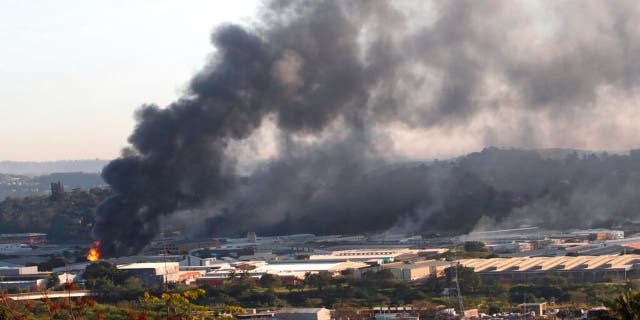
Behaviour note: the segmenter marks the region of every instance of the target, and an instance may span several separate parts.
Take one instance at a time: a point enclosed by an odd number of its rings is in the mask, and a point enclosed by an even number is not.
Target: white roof
[[[358,268],[367,265],[359,262],[323,262],[319,261],[317,262],[313,262],[271,263],[260,266],[251,272],[262,273],[277,273],[279,274],[284,273],[307,272],[330,271],[339,271],[350,268]]]
[[[324,310],[330,311],[328,309],[322,308],[284,308],[277,311],[275,312],[278,313],[317,313]]]
[[[254,272],[281,272],[314,271],[328,271],[333,268],[341,264],[341,262],[333,262],[329,263],[297,263],[267,264],[259,267],[254,270]]]
[[[122,265],[118,265],[117,268],[120,269],[159,269],[167,267],[178,267],[180,263],[176,262],[146,262],[144,263],[134,263]]]

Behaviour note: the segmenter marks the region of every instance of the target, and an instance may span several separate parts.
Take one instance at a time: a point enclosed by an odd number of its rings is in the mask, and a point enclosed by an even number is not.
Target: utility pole
[[[461,314],[464,316],[464,309],[461,291],[460,288],[458,274],[458,268],[459,264],[456,260],[454,271],[454,274],[456,287],[457,297]]]
[[[454,247],[454,278],[456,286],[456,290],[459,307],[460,312],[463,318],[465,313],[464,309],[461,291],[460,292],[459,278],[459,274],[458,270],[459,264],[457,255],[457,251],[459,243],[457,243]]]

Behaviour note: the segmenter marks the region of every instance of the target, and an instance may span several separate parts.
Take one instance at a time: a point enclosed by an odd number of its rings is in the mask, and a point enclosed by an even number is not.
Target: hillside
[[[640,150],[624,153],[610,153],[564,152],[564,158],[557,155],[550,157],[533,150],[487,148],[483,150],[450,160],[427,163],[409,163],[357,171],[351,166],[347,174],[313,176],[306,163],[288,162],[248,177],[246,184],[239,187],[235,197],[226,203],[219,212],[213,212],[207,222],[209,234],[241,234],[251,231],[267,234],[300,233],[354,233],[390,230],[396,232],[416,233],[421,232],[455,234],[466,233],[477,227],[516,227],[520,225],[533,225],[549,228],[619,227],[639,222],[640,198]],[[280,172],[288,172],[286,176],[276,174]],[[298,179],[310,176],[314,179]]]
[[[35,195],[26,197],[8,198],[0,203],[0,233],[46,232],[50,241],[57,242],[87,242],[91,240],[90,233],[94,220],[94,209],[99,203],[111,194],[109,189],[95,188],[87,191],[77,189],[71,192],[66,192],[62,198],[56,199],[49,196]]]
[[[93,188],[107,186],[98,173],[70,172],[55,173],[33,177],[24,175],[20,175],[0,173],[0,200],[9,197],[22,197],[34,195],[46,195],[50,194],[50,184],[53,182],[62,182],[65,189],[69,191],[78,188],[86,190]]]
[[[24,161],[0,161],[0,173],[15,175],[22,175],[33,176],[50,174],[56,172],[72,172],[95,173],[99,173],[109,160],[95,160],[73,160],[51,161],[36,162]]]

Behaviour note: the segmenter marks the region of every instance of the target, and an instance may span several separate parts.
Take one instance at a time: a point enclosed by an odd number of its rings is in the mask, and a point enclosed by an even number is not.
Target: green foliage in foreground
[[[437,279],[431,278],[419,283],[408,283],[391,278],[385,273],[369,274],[362,279],[357,279],[347,272],[338,278],[327,277],[327,274],[307,275],[305,283],[295,284],[285,284],[276,276],[270,275],[258,280],[241,275],[218,286],[189,287],[180,285],[172,287],[166,293],[160,288],[154,288],[151,292],[141,288],[139,279],[125,276],[105,264],[96,264],[88,270],[92,284],[88,283],[98,294],[95,301],[89,299],[25,302],[0,302],[0,319],[68,319],[71,314],[74,319],[195,319],[226,318],[230,314],[241,314],[246,312],[245,308],[310,307],[329,307],[349,315],[359,308],[412,305],[421,307],[431,312],[447,307],[458,307],[453,280],[446,277]],[[570,283],[564,278],[551,276],[538,283],[513,284],[503,283],[477,283],[463,295],[463,302],[466,309],[476,308],[485,313],[512,312],[522,302],[544,301],[550,303],[551,307],[561,309],[561,314],[567,317],[578,314],[580,309],[604,305],[612,309],[608,314],[602,315],[602,319],[638,319],[640,315],[640,283],[635,281],[624,283]],[[469,284],[475,278],[473,273],[458,272],[459,279]],[[100,281],[107,281],[108,285],[99,286]]]
[[[308,274],[302,283],[295,284],[287,283],[274,275],[266,275],[259,279],[250,278],[245,274],[236,275],[218,286],[205,285],[201,287],[207,294],[197,299],[196,303],[214,308],[223,308],[227,306],[239,306],[247,308],[267,308],[288,306],[299,307],[345,307],[399,306],[425,303],[445,306],[456,305],[456,287],[454,273],[450,269],[445,271],[446,276],[441,278],[429,278],[417,283],[409,283],[394,279],[388,270],[363,274],[362,279],[356,279],[351,272],[344,272],[341,277],[333,278],[326,273]],[[602,305],[603,301],[613,298],[622,291],[640,289],[639,282],[617,283],[569,283],[566,278],[551,275],[536,283],[483,283],[471,269],[459,268],[458,277],[465,307],[478,308],[483,312],[509,311],[518,304],[524,302],[546,302],[563,307],[584,308]],[[124,301],[135,301],[143,297],[145,291],[158,296],[163,292],[163,287],[144,288],[139,279],[131,277],[106,263],[96,263],[86,269],[87,287],[96,291],[98,302],[117,303]],[[183,285],[174,285],[173,292],[180,292],[190,288]]]
[[[635,320],[640,319],[640,291],[627,290],[621,293],[615,298],[606,300],[605,305],[611,310],[607,315],[600,317],[603,319],[612,319],[631,320]]]

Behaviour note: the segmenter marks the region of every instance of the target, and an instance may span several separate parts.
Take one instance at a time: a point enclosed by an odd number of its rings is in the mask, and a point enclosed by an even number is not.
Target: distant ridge
[[[540,154],[543,158],[548,159],[563,159],[570,154],[574,153],[579,156],[582,156],[592,154],[600,154],[605,153],[610,154],[625,155],[629,155],[629,150],[601,150],[599,151],[591,150],[573,149],[565,148],[543,148],[539,149],[529,149]]]
[[[51,183],[56,182],[62,182],[65,191],[70,191],[77,188],[87,190],[94,188],[103,188],[108,186],[106,184],[98,173],[74,172],[66,172],[62,173],[55,173],[37,176],[32,176],[0,173],[0,203],[7,197],[22,197],[34,195],[48,195],[51,191]]]
[[[25,161],[0,161],[0,173],[8,174],[34,176],[43,175],[59,172],[72,172],[95,173],[100,173],[109,160],[102,160],[97,159],[93,160],[72,160],[50,161],[37,162]]]

